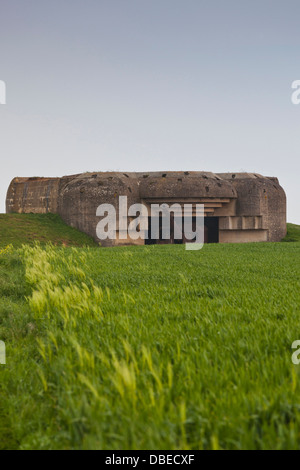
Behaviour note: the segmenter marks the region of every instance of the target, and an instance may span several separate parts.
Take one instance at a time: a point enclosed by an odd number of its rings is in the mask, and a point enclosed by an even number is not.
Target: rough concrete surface
[[[100,218],[96,216],[97,207],[101,204],[113,204],[118,214],[119,196],[127,196],[129,206],[135,203],[143,203],[148,206],[154,203],[178,203],[182,205],[186,203],[203,203],[205,208],[205,222],[207,229],[216,232],[209,240],[230,243],[264,241],[278,242],[286,235],[286,196],[276,177],[267,177],[252,173],[174,172],[156,172],[134,173],[110,172],[95,172],[57,178],[14,178],[9,187],[6,202],[6,213],[58,213],[66,223],[90,235],[97,241],[96,228]],[[118,235],[116,241],[106,240],[102,245],[145,243],[140,240],[119,240]],[[212,217],[217,222],[212,224]]]

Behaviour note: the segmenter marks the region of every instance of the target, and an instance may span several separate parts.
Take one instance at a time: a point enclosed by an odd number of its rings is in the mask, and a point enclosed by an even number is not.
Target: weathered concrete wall
[[[129,206],[139,201],[139,195],[137,178],[131,178],[121,173],[106,172],[108,173],[100,173],[76,175],[72,177],[65,177],[61,179],[59,189],[58,208],[58,212],[64,221],[68,224],[92,236],[95,240],[99,242],[96,236],[96,228],[100,218],[96,216],[97,207],[101,204],[112,204],[116,209],[118,215],[119,203],[119,196],[127,196]],[[110,246],[115,244],[119,244],[117,240],[106,240],[102,241],[102,246]],[[122,240],[122,244],[127,242]]]
[[[14,178],[9,187],[6,200],[6,212],[9,213],[56,213],[58,204],[58,191],[60,179],[58,178]]]
[[[261,242],[268,242],[268,230],[220,230],[219,235],[219,243],[240,243]]]
[[[82,174],[57,178],[15,178],[9,186],[6,203],[7,212],[31,213],[58,213],[66,223],[90,235],[97,241],[96,228],[100,219],[96,214],[99,204],[111,204],[115,207],[117,215],[119,210],[119,196],[128,196],[128,206],[142,202],[148,205],[154,202],[161,203],[185,202],[204,203],[207,216],[219,217],[219,242],[279,241],[286,235],[286,196],[277,179],[250,173],[222,173],[216,174],[208,172],[159,172],[139,173],[99,172]],[[131,243],[142,244],[141,240],[120,239],[119,228],[117,224],[117,240],[102,241],[102,245],[127,244]]]
[[[141,199],[151,199],[155,198],[159,199],[170,198],[178,199],[193,198],[236,198],[237,194],[235,189],[232,184],[225,180],[221,180],[218,176],[213,173],[205,172],[169,172],[167,173],[151,174],[147,177],[139,176],[139,190]]]
[[[257,174],[241,173],[234,174],[230,173],[225,173],[218,176],[231,182],[237,192],[237,196],[236,216],[261,216],[263,221],[263,228],[268,230],[268,236],[267,241],[280,241],[286,234],[286,195],[277,178],[272,177],[270,178]]]

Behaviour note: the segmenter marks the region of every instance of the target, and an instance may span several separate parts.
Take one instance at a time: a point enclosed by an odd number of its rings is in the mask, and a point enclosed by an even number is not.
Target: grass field
[[[55,245],[76,246],[97,246],[91,237],[72,228],[65,224],[58,215],[52,214],[0,214],[0,249],[12,243],[15,248],[20,247],[24,244],[33,244],[38,240],[41,244],[45,244],[50,241]]]
[[[300,241],[300,227],[299,225],[291,224],[287,224],[287,234],[283,241],[286,242],[293,242]]]
[[[21,251],[0,256],[0,337],[7,345],[7,365],[0,368],[1,379],[0,440],[2,448],[144,449],[253,448],[300,448],[300,369],[291,363],[291,343],[300,337],[299,329],[300,243],[295,243],[277,244],[224,245],[205,246],[201,252],[186,252],[180,246],[144,247],[107,249],[41,248],[28,246]]]
[[[7,449],[300,449],[300,367],[292,364],[292,343],[300,337],[300,242],[291,243],[228,245],[207,245],[199,252],[185,251],[183,245],[113,248],[33,246],[29,243],[21,249],[13,248],[0,255],[0,339],[6,343],[7,365],[0,365],[0,448]],[[293,226],[293,238],[297,227]]]

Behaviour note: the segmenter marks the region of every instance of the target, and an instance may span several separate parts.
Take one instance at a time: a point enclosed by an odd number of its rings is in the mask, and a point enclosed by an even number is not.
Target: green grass
[[[34,354],[35,347],[31,337],[29,328],[31,315],[29,308],[25,300],[25,296],[30,294],[30,290],[24,281],[25,273],[25,269],[20,256],[15,253],[3,256],[0,253],[0,339],[6,343],[7,351],[10,356],[14,358],[14,365],[25,358],[32,352]],[[5,380],[11,383],[15,382],[18,371],[14,368],[12,376],[10,365],[6,366],[0,364],[0,450],[18,448],[18,443],[16,440],[11,419],[14,416],[10,414],[7,391],[4,387]],[[16,384],[9,389],[16,399],[17,393]],[[21,369],[24,370],[24,363]],[[22,372],[19,377],[22,379]]]
[[[0,440],[2,448],[40,449],[300,449],[300,367],[291,363],[292,342],[300,338],[300,243],[261,243],[236,245],[207,245],[198,252],[186,252],[182,246],[159,246],[116,248],[93,248],[25,247],[22,251],[0,256],[0,336],[7,344],[7,366],[0,366],[1,413]]]
[[[59,216],[54,214],[0,214],[0,249],[10,244],[15,247],[19,247],[23,244],[34,244],[35,240],[44,244],[50,242],[56,245],[87,246],[97,246],[91,237],[65,224]]]
[[[299,242],[300,240],[300,226],[294,224],[288,223],[287,226],[287,233],[286,237],[281,241],[285,242]]]

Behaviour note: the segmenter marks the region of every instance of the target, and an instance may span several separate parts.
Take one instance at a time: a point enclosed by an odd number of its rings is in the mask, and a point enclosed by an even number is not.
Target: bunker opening
[[[165,236],[163,228],[164,225],[163,216],[155,217],[148,217],[148,238],[144,240],[146,245],[178,244],[192,243],[196,242],[196,235],[192,238],[186,236],[184,228],[184,218],[170,214],[170,229],[168,238]],[[219,243],[219,217],[204,217],[204,243]],[[196,232],[196,216],[192,216],[190,222],[193,232]],[[155,229],[152,228],[154,224]]]
[[[219,217],[205,217],[204,220],[204,243],[219,243]]]

